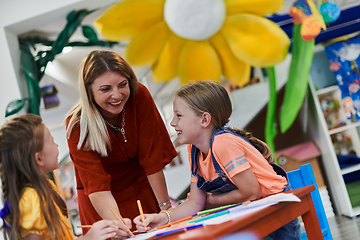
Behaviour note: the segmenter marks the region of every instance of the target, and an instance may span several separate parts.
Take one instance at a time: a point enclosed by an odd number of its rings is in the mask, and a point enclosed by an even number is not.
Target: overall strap
[[[224,128],[220,128],[216,130],[213,134],[210,141],[210,146],[212,161],[214,168],[216,173],[221,174],[223,174],[223,171],[218,163],[215,158],[213,152],[213,143],[215,136],[225,133],[226,133],[225,129]]]
[[[198,158],[200,150],[196,147],[197,146],[192,145],[191,150],[191,172],[193,176],[197,176],[198,170],[199,169],[198,162]]]
[[[198,171],[199,167],[198,163],[198,159],[200,151],[196,146],[192,145],[191,152],[191,172],[193,176],[197,176]],[[224,129],[222,128],[218,129],[213,133],[213,134],[210,141],[210,145],[212,161],[214,168],[216,173],[221,174],[223,174],[223,172],[220,166],[217,162],[214,156],[212,151],[212,147],[213,141],[215,136],[220,134],[225,133]]]
[[[210,146],[212,161],[216,173],[220,175],[224,174],[222,169],[216,160],[213,153],[213,143],[215,136],[225,133],[230,133],[243,139],[252,145],[248,139],[237,133],[231,130],[224,128],[218,128],[213,134],[210,141]],[[191,152],[191,171],[194,176],[197,176],[198,170],[199,169],[198,162],[198,158],[200,151],[196,146],[192,145]]]
[[[225,133],[230,133],[241,138],[247,142],[252,145],[249,140],[245,137],[239,134],[238,133],[228,129],[224,128],[218,128],[213,134],[211,138],[211,140],[210,144],[212,160],[216,173],[222,174],[223,172],[223,171],[217,162],[214,156],[212,146],[213,146],[213,142],[216,135],[219,135]]]

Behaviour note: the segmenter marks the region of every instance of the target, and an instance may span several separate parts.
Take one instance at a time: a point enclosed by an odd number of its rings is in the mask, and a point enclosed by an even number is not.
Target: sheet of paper
[[[126,238],[130,240],[132,239],[139,240],[143,240],[147,239],[156,235],[156,234],[159,230],[157,231],[149,232],[135,235],[135,238],[129,237],[131,238]]]
[[[292,194],[284,193],[280,193],[278,194],[272,195],[268,197],[252,202],[247,205],[241,205],[234,207],[230,208],[230,213],[211,219],[206,220],[200,223],[203,223],[203,225],[207,225],[218,224],[234,219],[238,217],[244,216],[251,213],[267,207],[273,205],[274,205],[280,202],[300,202],[301,200],[296,196]]]
[[[301,200],[296,196],[290,193],[279,193],[250,203],[247,205],[241,205],[234,207],[230,208],[230,213],[226,214],[199,222],[197,223],[201,223],[204,225],[209,225],[218,224],[240,217],[262,209],[272,205],[274,205],[280,202],[300,202]],[[160,230],[151,232],[135,235],[135,238],[129,238],[127,239],[144,240],[156,235]]]
[[[241,211],[245,209],[263,205],[272,205],[276,204],[280,202],[300,202],[301,200],[296,196],[291,193],[279,193],[251,202],[246,205],[241,205],[228,209],[232,212],[237,211]]]

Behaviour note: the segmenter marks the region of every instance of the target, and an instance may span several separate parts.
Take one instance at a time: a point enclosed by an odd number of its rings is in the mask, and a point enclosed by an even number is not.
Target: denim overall
[[[215,136],[225,133],[230,133],[239,137],[243,139],[252,145],[248,139],[233,131],[224,128],[220,128],[215,131],[211,138],[210,143],[211,156],[213,165],[216,173],[219,174],[217,178],[211,181],[206,181],[203,177],[198,174],[199,167],[198,162],[198,158],[200,150],[193,145],[191,149],[191,171],[192,175],[197,177],[197,187],[202,190],[208,193],[224,193],[229,192],[238,188],[234,185],[223,171],[219,164],[216,160],[214,156],[212,147]],[[297,218],[275,231],[262,239],[266,240],[296,240],[300,239],[300,224],[298,218]],[[279,175],[283,176],[288,179],[286,172],[279,166],[275,164],[271,164],[275,172]],[[291,188],[289,181],[283,191],[291,190]]]

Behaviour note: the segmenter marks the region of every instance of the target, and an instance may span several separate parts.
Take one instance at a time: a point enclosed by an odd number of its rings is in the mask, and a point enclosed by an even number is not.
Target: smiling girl
[[[175,95],[173,106],[174,115],[171,124],[178,134],[178,140],[180,144],[188,144],[188,150],[192,173],[189,199],[176,208],[165,210],[158,214],[145,214],[146,220],[142,222],[140,216],[133,219],[139,231],[144,231],[144,226],[148,226],[150,229],[194,214],[208,207],[239,203],[282,192],[290,189],[286,173],[281,167],[273,164],[274,159],[267,145],[247,132],[239,129],[225,127],[229,120],[232,110],[232,105],[228,93],[224,87],[214,81],[196,81],[179,89]],[[297,218],[263,239],[270,240],[296,240],[300,238],[300,226]]]

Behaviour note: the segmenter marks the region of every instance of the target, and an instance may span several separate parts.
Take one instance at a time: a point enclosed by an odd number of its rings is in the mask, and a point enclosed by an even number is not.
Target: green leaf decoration
[[[307,89],[308,82],[308,78],[311,66],[314,53],[314,49],[315,41],[306,42],[302,39],[300,34],[301,26],[300,24],[294,24],[293,31],[293,35],[292,58],[289,73],[288,81],[286,84],[283,103],[282,104],[280,115],[280,129],[282,133],[285,133],[291,126],[295,120],[301,107],[302,106]]]
[[[22,99],[15,100],[11,102],[7,105],[6,110],[5,117],[7,117],[14,114],[18,112],[24,107],[26,100],[29,100],[26,98]]]
[[[66,19],[69,23],[70,22],[74,21],[76,11],[74,10],[72,11],[67,15]]]
[[[278,164],[278,159],[277,161],[276,156],[275,145],[274,140],[277,133],[275,122],[276,103],[277,99],[276,82],[275,72],[274,67],[269,67],[268,69],[269,81],[269,101],[267,106],[267,110],[265,128],[265,141],[269,147],[276,160],[275,164]]]
[[[78,27],[85,16],[92,12],[85,9],[83,9],[69,14],[68,17],[71,14],[71,21],[68,21],[65,27],[59,35],[53,44],[51,50],[47,52],[47,53],[44,57],[39,59],[39,64],[40,66],[45,68],[48,62],[53,60],[57,54],[61,53],[64,47],[68,45],[70,37],[71,37]],[[43,69],[42,73],[44,73],[45,69]]]
[[[21,62],[22,64],[21,69],[25,76],[28,93],[28,98],[29,104],[27,112],[34,113],[32,114],[40,115],[40,111],[41,93],[39,83],[43,76],[48,62],[52,61],[57,54],[61,53],[64,47],[69,46],[98,46],[111,47],[116,44],[120,44],[116,42],[99,41],[95,31],[89,26],[83,26],[83,35],[90,41],[86,42],[69,42],[69,39],[80,25],[85,16],[95,11],[96,10],[90,10],[83,9],[78,11],[71,11],[67,16],[67,24],[55,41],[38,37],[19,38],[21,54]],[[24,107],[24,100],[17,100],[10,103],[9,104],[6,110],[6,117],[16,113]],[[45,51],[39,51],[34,57],[31,50],[36,51],[36,44],[41,44],[52,48],[51,50]]]
[[[84,36],[85,37],[91,41],[98,41],[98,38],[96,33],[94,29],[90,26],[82,26],[82,32]]]

